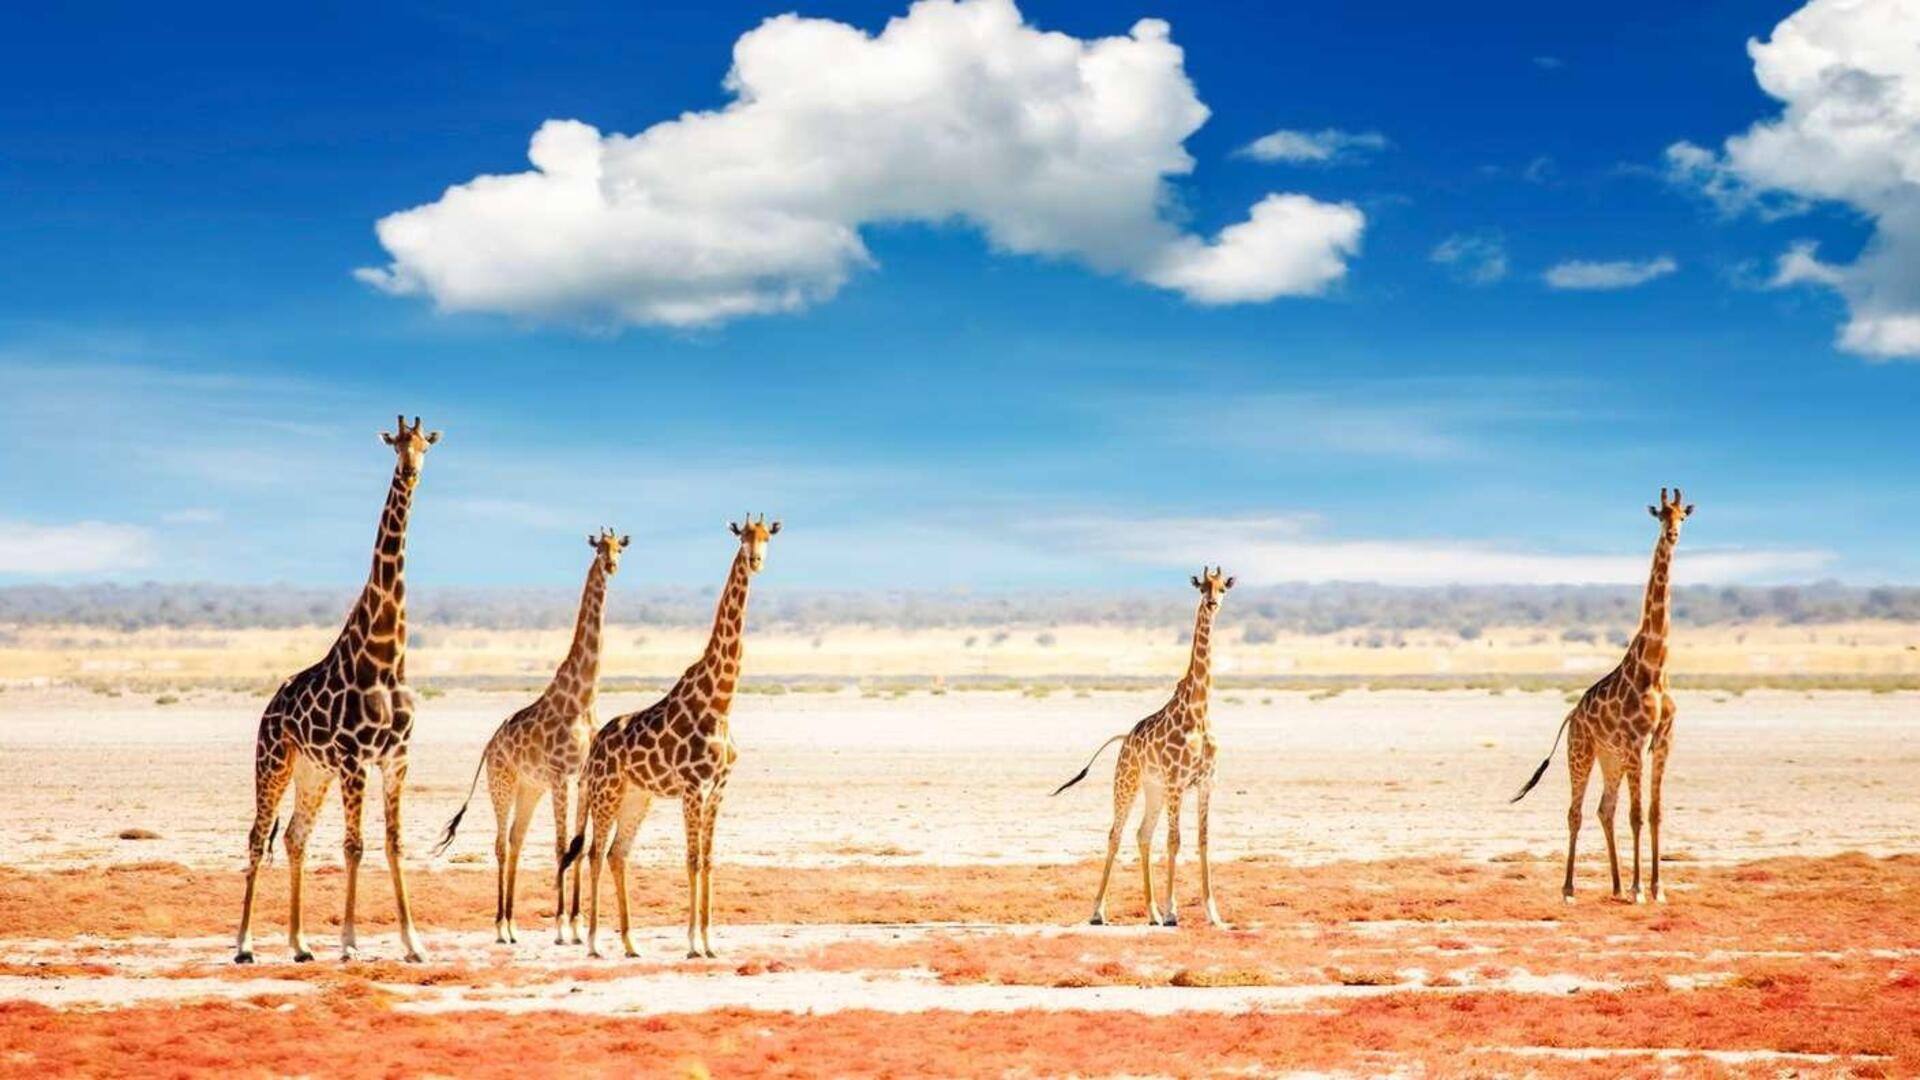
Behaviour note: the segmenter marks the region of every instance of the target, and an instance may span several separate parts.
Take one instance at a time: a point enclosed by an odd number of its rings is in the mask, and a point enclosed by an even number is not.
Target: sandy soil
[[[1920,855],[1920,695],[1832,693],[1685,694],[1669,783],[1667,905],[1608,902],[1598,829],[1588,825],[1578,906],[1558,902],[1565,769],[1518,807],[1504,800],[1542,755],[1567,705],[1558,694],[1450,692],[1226,693],[1215,707],[1224,753],[1213,844],[1229,931],[1208,929],[1197,906],[1190,813],[1181,871],[1183,927],[1145,928],[1131,844],[1115,877],[1113,928],[1083,926],[1109,811],[1110,758],[1081,789],[1047,798],[1100,741],[1158,703],[1149,693],[744,696],[734,717],[743,757],[722,822],[714,910],[721,961],[684,962],[677,816],[650,821],[632,877],[640,957],[596,962],[551,940],[550,851],[535,844],[522,877],[520,946],[492,945],[491,819],[483,801],[447,859],[428,859],[430,840],[461,799],[483,739],[520,696],[460,691],[427,701],[418,730],[408,828],[416,905],[432,962],[399,964],[386,877],[376,854],[362,877],[362,962],[333,961],[342,893],[337,806],[329,806],[309,861],[310,932],[321,963],[287,963],[284,866],[263,875],[257,967],[227,964],[250,791],[249,750],[259,699],[201,691],[170,705],[76,690],[12,690],[0,695],[0,779],[12,796],[0,823],[0,1075],[324,1074],[348,1058],[369,1073],[505,1075],[1257,1075],[1920,1076]],[[603,716],[647,700],[626,694],[604,702]]]
[[[1159,704],[1159,694],[1102,692],[1035,697],[985,692],[868,697],[852,693],[741,697],[733,724],[743,754],[721,823],[721,857],[731,864],[827,865],[842,862],[973,864],[1067,861],[1099,852],[1110,813],[1111,750],[1086,783],[1056,799],[1046,794],[1075,772],[1098,743]],[[1214,711],[1224,755],[1212,822],[1217,857],[1274,856],[1299,861],[1434,855],[1553,854],[1564,844],[1565,766],[1558,761],[1539,791],[1515,807],[1505,801],[1545,753],[1567,705],[1559,694],[1356,690],[1329,698],[1299,693],[1223,694]],[[169,706],[66,689],[0,694],[0,781],[12,796],[0,823],[0,850],[11,865],[52,866],[161,859],[211,867],[237,867],[251,808],[251,742],[260,700],[235,694],[201,693]],[[1920,848],[1920,694],[1747,692],[1682,694],[1676,749],[1670,766],[1665,837],[1669,856],[1711,862],[1853,850],[1883,854]],[[417,862],[463,798],[482,744],[521,695],[459,691],[425,703],[416,734],[406,832]],[[679,866],[678,817],[656,810],[635,853],[642,864]],[[483,793],[448,859],[490,861],[493,821]],[[340,836],[337,802],[323,815],[313,850],[337,853]],[[609,695],[602,717],[646,704],[646,695]],[[548,843],[529,844],[531,866],[551,865]],[[150,829],[159,839],[118,840],[126,829]],[[551,837],[544,810],[532,836]]]

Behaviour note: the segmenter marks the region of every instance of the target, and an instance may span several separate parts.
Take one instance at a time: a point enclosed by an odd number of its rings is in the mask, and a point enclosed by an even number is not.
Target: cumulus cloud
[[[1180,518],[1092,522],[1090,528],[1072,530],[1075,536],[1094,536],[1113,546],[1112,555],[1130,561],[1167,567],[1220,563],[1251,584],[1354,581],[1407,585],[1470,584],[1639,584],[1647,580],[1647,550],[1617,553],[1558,553],[1508,548],[1485,542],[1436,539],[1343,539],[1319,535],[1320,518],[1310,515],[1265,515],[1244,517]],[[1820,550],[1695,550],[1690,550],[1676,563],[1675,578],[1681,585],[1802,580],[1832,565],[1834,554]]]
[[[1336,129],[1326,129],[1316,132],[1280,129],[1261,137],[1237,151],[1237,155],[1267,162],[1284,162],[1300,164],[1327,164],[1384,149],[1389,145],[1387,139],[1378,132],[1349,132]]]
[[[1474,285],[1489,285],[1504,279],[1509,271],[1509,262],[1503,239],[1498,234],[1455,234],[1446,238],[1430,252],[1430,260],[1445,267],[1455,280]]]
[[[1843,265],[1816,263],[1809,248],[1790,249],[1782,258],[1779,284],[1816,284],[1837,289],[1849,305],[1849,319],[1838,335],[1840,348],[1875,358],[1920,357],[1920,47],[1920,6],[1904,0],[1813,0],[1777,25],[1769,40],[1747,43],[1759,86],[1782,105],[1781,113],[1725,140],[1718,152],[1683,142],[1667,150],[1670,171],[1693,183],[1729,212],[1792,210],[1813,202],[1835,202],[1853,208],[1874,223],[1874,235],[1857,261]]]
[[[1673,273],[1679,268],[1677,262],[1668,256],[1664,255],[1644,260],[1589,261],[1569,260],[1550,267],[1542,277],[1551,288],[1565,290],[1615,290],[1632,288]]]
[[[44,525],[14,521],[0,521],[0,574],[38,576],[104,572],[144,567],[152,560],[151,534],[145,529],[129,525],[90,521],[59,525]]]
[[[532,171],[481,176],[449,188],[437,201],[381,218],[375,230],[392,261],[356,275],[390,294],[430,297],[440,308],[605,325],[700,326],[749,315],[794,311],[833,297],[853,274],[874,265],[861,229],[891,223],[960,221],[979,229],[997,251],[1066,259],[1180,292],[1201,303],[1237,303],[1320,293],[1343,276],[1366,222],[1354,206],[1277,193],[1259,200],[1248,219],[1204,240],[1177,225],[1170,181],[1195,167],[1183,143],[1207,118],[1165,22],[1144,18],[1125,36],[1085,40],[1033,28],[1009,0],[921,0],[875,35],[838,22],[783,14],[738,39],[725,85],[733,100],[721,109],[687,113],[630,135],[606,132],[576,120],[549,120],[531,138]]]

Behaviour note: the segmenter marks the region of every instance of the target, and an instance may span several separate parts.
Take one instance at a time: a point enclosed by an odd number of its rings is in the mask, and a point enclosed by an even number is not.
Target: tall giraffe
[[[740,673],[743,628],[750,576],[762,569],[767,541],[781,530],[779,521],[767,525],[764,517],[729,526],[740,542],[719,600],[711,636],[704,653],[659,702],[643,710],[613,718],[593,737],[582,779],[584,817],[562,861],[563,869],[581,856],[590,819],[594,836],[586,852],[590,859],[589,954],[597,957],[600,881],[603,858],[610,858],[623,948],[628,957],[638,956],[631,937],[625,870],[630,849],[653,797],[679,797],[684,817],[688,890],[688,958],[716,956],[709,942],[713,832],[729,775],[737,757],[727,718]]]
[[[290,782],[295,787],[295,806],[285,836],[291,882],[288,939],[296,962],[313,959],[304,935],[302,903],[303,866],[307,837],[330,784],[338,779],[345,818],[345,907],[341,930],[342,959],[351,960],[357,953],[355,914],[358,870],[363,850],[361,816],[370,767],[378,765],[382,775],[386,853],[398,910],[399,932],[408,962],[424,959],[413,922],[402,862],[401,811],[415,701],[405,679],[406,627],[404,569],[406,533],[411,502],[428,448],[440,439],[439,431],[423,433],[418,416],[409,428],[402,415],[395,431],[380,436],[396,453],[395,468],[379,526],[369,578],[336,641],[322,660],[287,680],[275,693],[260,720],[255,749],[256,812],[248,843],[248,860],[235,963],[253,963],[251,928],[257,873],[271,839],[268,823],[278,832],[277,808]]]
[[[1670,502],[1665,488],[1661,489],[1659,504],[1646,509],[1661,524],[1639,627],[1621,663],[1588,690],[1563,721],[1549,754],[1511,801],[1518,802],[1542,779],[1563,734],[1567,734],[1571,798],[1567,819],[1569,834],[1563,892],[1566,903],[1574,899],[1574,865],[1585,794],[1596,756],[1600,764],[1604,786],[1597,810],[1607,844],[1614,898],[1623,897],[1614,828],[1619,783],[1624,773],[1628,785],[1630,826],[1633,836],[1633,902],[1644,902],[1641,887],[1642,776],[1643,756],[1651,760],[1651,782],[1645,817],[1650,828],[1651,896],[1657,903],[1665,900],[1660,883],[1661,792],[1676,711],[1666,670],[1670,631],[1670,570],[1682,523],[1694,512],[1676,486]]]
[[[1052,794],[1057,795],[1085,778],[1100,754],[1115,741],[1122,741],[1114,782],[1113,818],[1109,833],[1107,855],[1090,923],[1106,924],[1106,896],[1122,834],[1137,793],[1145,787],[1145,810],[1136,834],[1149,923],[1178,926],[1175,866],[1180,841],[1179,826],[1182,799],[1189,788],[1197,788],[1198,840],[1202,892],[1210,925],[1224,926],[1215,901],[1209,859],[1209,811],[1218,748],[1207,717],[1211,682],[1211,631],[1222,599],[1235,582],[1220,569],[1204,570],[1190,580],[1201,596],[1193,632],[1190,662],[1170,701],[1129,730],[1104,742],[1081,771]],[[1168,817],[1166,880],[1167,905],[1164,920],[1156,903],[1150,863],[1152,836],[1164,804]]]
[[[606,589],[631,538],[606,529],[587,538],[596,555],[588,571],[570,649],[543,694],[503,722],[488,742],[464,804],[449,823],[434,853],[438,854],[451,844],[471,799],[481,771],[486,773],[496,821],[496,936],[498,943],[515,943],[514,906],[517,870],[527,829],[541,795],[550,792],[554,819],[556,867],[563,858],[568,839],[570,787],[581,771],[593,730]],[[556,868],[555,943],[579,942],[580,867],[574,866],[571,917],[566,906],[566,874]]]

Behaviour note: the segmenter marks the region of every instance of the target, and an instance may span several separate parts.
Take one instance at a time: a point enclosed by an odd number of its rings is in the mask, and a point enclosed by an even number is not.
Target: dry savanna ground
[[[543,810],[521,874],[521,944],[492,944],[491,816],[483,800],[445,857],[429,857],[430,840],[460,802],[484,738],[525,693],[452,687],[423,703],[405,828],[414,895],[431,962],[399,964],[387,876],[376,854],[362,873],[362,960],[334,961],[342,896],[338,807],[330,804],[309,856],[309,927],[320,962],[293,965],[284,942],[285,865],[264,872],[255,967],[229,964],[258,693],[214,688],[213,673],[122,653],[124,687],[103,670],[54,672],[0,652],[17,681],[0,694],[0,963],[0,1075],[373,1074],[1005,1076],[1277,1075],[1920,1076],[1920,695],[1907,691],[1685,690],[1668,799],[1666,905],[1610,902],[1597,827],[1584,833],[1580,904],[1558,901],[1566,790],[1563,765],[1524,803],[1504,801],[1544,752],[1567,705],[1563,690],[1232,688],[1215,702],[1223,756],[1212,843],[1228,930],[1209,929],[1198,906],[1191,809],[1181,859],[1181,928],[1146,928],[1130,834],[1107,927],[1084,926],[1106,823],[1111,756],[1080,789],[1047,798],[1096,744],[1157,704],[1163,690],[872,691],[849,685],[740,698],[734,717],[742,758],[719,829],[714,961],[685,962],[678,815],[656,810],[634,855],[639,958],[596,961],[551,940],[551,831]],[[1846,671],[1897,675],[1907,650],[1897,637]],[[649,700],[635,689],[603,698],[602,717]]]

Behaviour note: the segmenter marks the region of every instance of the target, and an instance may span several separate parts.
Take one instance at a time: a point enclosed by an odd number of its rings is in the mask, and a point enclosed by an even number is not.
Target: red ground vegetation
[[[1670,905],[1620,905],[1591,887],[1571,910],[1559,903],[1557,863],[1476,864],[1447,860],[1393,860],[1304,867],[1257,859],[1222,865],[1217,874],[1226,915],[1240,928],[1305,923],[1337,925],[1359,921],[1550,920],[1576,925],[1595,937],[1617,932],[1710,933],[1748,940],[1773,934],[1795,935],[1809,948],[1843,948],[1870,940],[1884,947],[1920,947],[1920,856],[1784,858],[1733,867],[1675,866],[1668,876],[1680,886]],[[1084,919],[1098,867],[1085,863],[1062,866],[865,866],[841,868],[719,867],[714,891],[715,923],[881,923],[951,921],[994,924],[1075,923]],[[230,932],[238,910],[241,875],[164,863],[46,871],[0,867],[0,937],[60,937],[80,933],[111,937],[200,935]],[[417,921],[427,933],[490,928],[494,887],[492,871],[441,869],[411,875]],[[637,918],[647,925],[672,925],[684,918],[684,886],[678,870],[648,867],[629,874]],[[337,926],[343,890],[337,866],[309,871],[309,924],[316,929]],[[388,877],[377,864],[362,869],[360,927],[376,933],[393,925]],[[285,917],[285,868],[264,871],[256,926],[263,943],[273,941]],[[1131,877],[1120,877],[1110,913],[1121,923],[1144,917]],[[521,926],[532,931],[552,915],[538,889],[522,897]],[[1205,922],[1189,891],[1182,912],[1190,933]],[[604,891],[603,921],[612,916]]]

